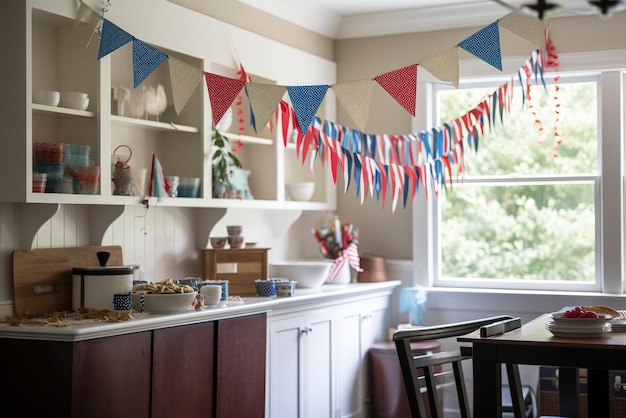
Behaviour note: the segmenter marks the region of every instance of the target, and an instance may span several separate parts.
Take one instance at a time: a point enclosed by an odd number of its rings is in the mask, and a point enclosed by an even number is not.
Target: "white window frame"
[[[626,116],[624,105],[625,85],[626,54],[614,51],[560,55],[559,73],[562,77],[570,74],[594,76],[599,77],[598,88],[598,141],[599,177],[594,176],[596,195],[596,283],[592,285],[568,282],[546,283],[496,280],[464,282],[443,281],[439,280],[437,223],[439,218],[439,206],[431,193],[427,199],[423,192],[413,205],[413,284],[429,287],[448,287],[472,289],[541,290],[568,292],[593,292],[609,294],[624,294],[624,257],[624,154],[623,135]],[[435,97],[434,86],[437,81],[418,87],[418,109],[425,110],[415,118],[414,131],[435,125]],[[486,77],[493,79],[493,75],[484,75],[484,71],[474,63],[461,63],[462,84],[467,81],[474,82]],[[514,75],[525,59],[512,59],[505,61],[503,74]]]

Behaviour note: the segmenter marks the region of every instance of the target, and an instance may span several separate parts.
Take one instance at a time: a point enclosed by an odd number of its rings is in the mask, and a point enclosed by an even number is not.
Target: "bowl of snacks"
[[[133,286],[133,292],[139,293],[143,293],[143,310],[150,313],[173,313],[189,311],[193,309],[197,293],[191,286],[177,284],[170,280],[161,281]]]

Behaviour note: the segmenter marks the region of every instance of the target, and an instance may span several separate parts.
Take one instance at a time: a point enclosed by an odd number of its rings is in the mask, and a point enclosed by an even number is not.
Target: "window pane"
[[[561,83],[547,86],[547,92],[542,85],[533,85],[531,91],[530,109],[528,100],[523,106],[520,86],[516,87],[510,116],[504,116],[504,123],[498,121],[494,128],[480,139],[477,153],[467,147],[465,162],[467,176],[520,174],[525,175],[591,173],[598,173],[597,120],[597,94],[595,81],[581,83]],[[438,92],[440,122],[453,120],[466,113],[496,90],[492,88],[444,90]],[[562,143],[557,151],[558,157],[553,157],[554,135],[555,127],[561,133]],[[546,139],[540,144],[539,124],[534,121],[540,119]],[[556,109],[560,112],[557,119]]]
[[[595,81],[571,79],[557,84],[531,86],[530,100],[522,104],[521,88],[516,86],[510,115],[506,115],[481,137],[477,152],[466,147],[465,168],[466,184],[454,184],[438,197],[441,213],[438,224],[440,280],[465,283],[470,287],[480,279],[504,283],[512,280],[549,282],[560,281],[581,284],[596,284],[596,200],[595,180],[599,174],[598,145],[597,85]],[[497,87],[440,90],[437,94],[440,123],[460,117],[494,92]],[[554,157],[555,131],[560,133],[562,141]]]
[[[442,221],[440,225],[442,278],[463,278],[584,281],[595,282],[595,236],[594,185],[590,182],[585,184],[519,185],[512,186],[507,184],[492,186],[456,185],[444,195],[439,197],[442,208]]]

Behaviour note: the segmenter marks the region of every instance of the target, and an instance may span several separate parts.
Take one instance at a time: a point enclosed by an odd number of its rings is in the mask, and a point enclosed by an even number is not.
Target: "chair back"
[[[465,418],[471,418],[462,365],[463,360],[471,359],[472,353],[471,347],[463,347],[447,350],[443,346],[441,352],[414,356],[410,346],[412,342],[449,338],[462,336],[481,329],[481,336],[487,336],[517,328],[521,325],[519,318],[503,315],[492,317],[434,326],[421,327],[398,330],[393,334],[393,338],[399,358],[403,379],[413,418],[443,418],[443,408],[440,394],[443,388],[455,385],[461,416]],[[517,383],[511,386],[511,394],[515,401],[521,400],[521,388],[519,384],[519,373],[516,365],[507,365],[507,371],[510,379],[516,379]],[[522,416],[520,412],[515,411],[515,417]],[[518,403],[517,408],[523,408]],[[516,392],[520,391],[519,397]]]

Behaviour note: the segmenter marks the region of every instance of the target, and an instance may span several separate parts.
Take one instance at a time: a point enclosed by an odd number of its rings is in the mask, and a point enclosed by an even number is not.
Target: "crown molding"
[[[477,26],[483,26],[489,24],[512,11],[502,7],[491,1],[482,1],[484,2],[449,5],[373,14],[348,16],[343,18],[339,29],[332,38],[339,39],[344,39],[391,35]]]

